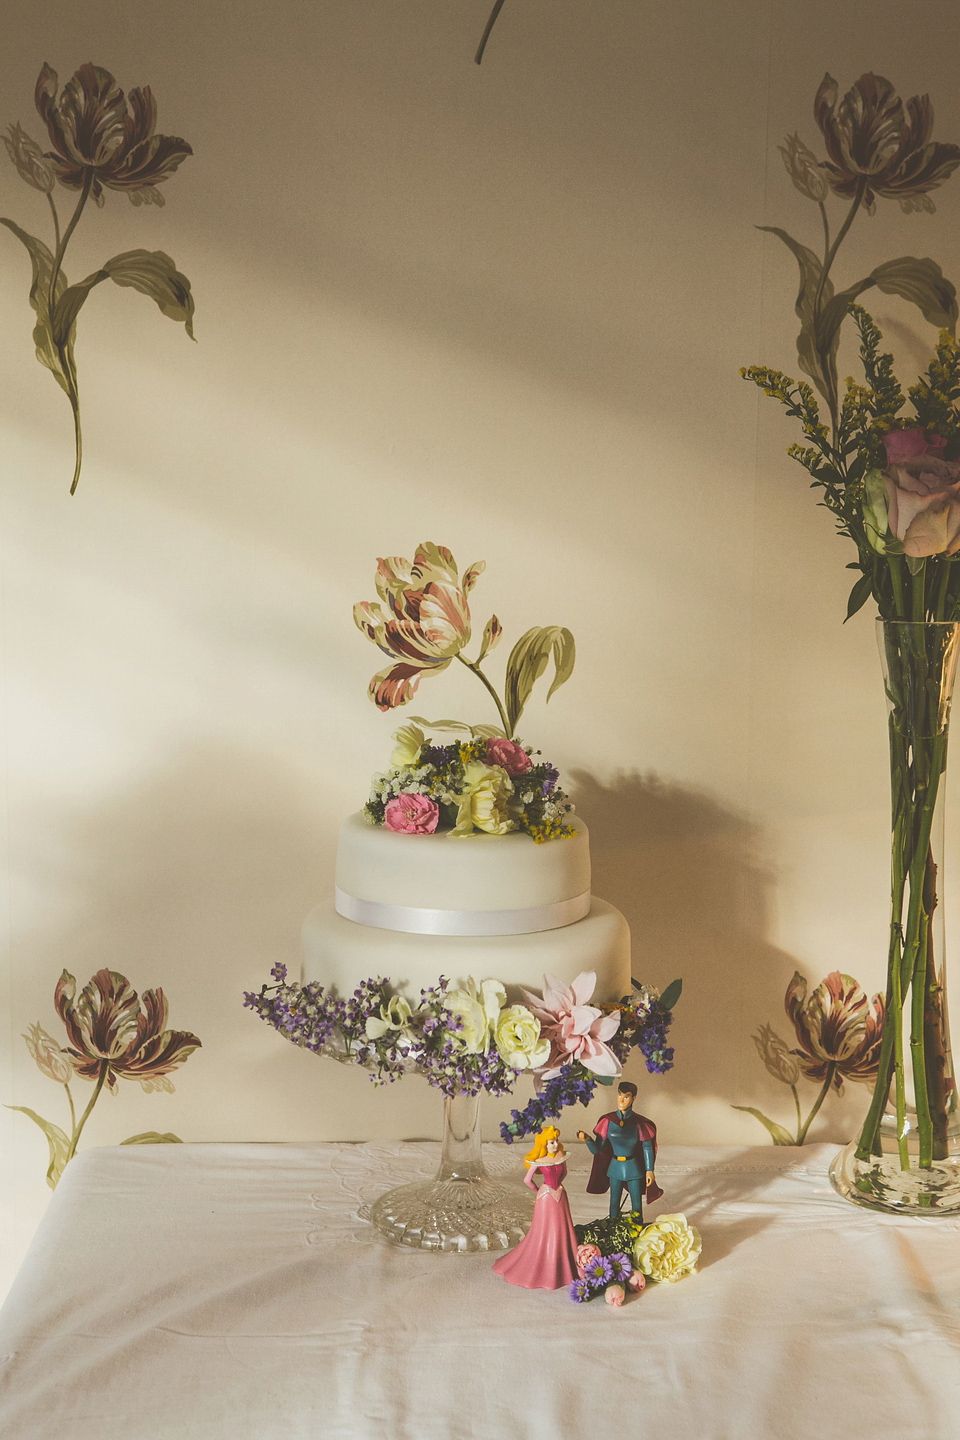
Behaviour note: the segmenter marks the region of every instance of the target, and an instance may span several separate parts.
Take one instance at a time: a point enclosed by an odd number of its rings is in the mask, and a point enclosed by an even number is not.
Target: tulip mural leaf
[[[29,301],[38,318],[33,333],[37,360],[51,372],[58,383],[69,395],[70,388],[59,351],[54,341],[48,300],[54,268],[54,256],[43,242],[27,233],[10,220],[0,217],[0,222],[19,238],[30,254],[33,270]],[[57,275],[55,286],[55,301],[59,302],[67,288],[67,280],[61,268]],[[67,338],[68,355],[72,366],[72,335]]]
[[[47,1139],[49,1148],[49,1163],[46,1173],[46,1182],[51,1189],[55,1189],[69,1157],[70,1139],[60,1127],[44,1119],[31,1109],[24,1106],[7,1106],[6,1108],[25,1114],[42,1130]]]
[[[755,1107],[737,1105],[730,1107],[736,1110],[748,1113],[758,1120],[769,1132],[775,1145],[782,1146],[792,1146],[799,1142],[782,1126],[776,1122],[771,1120]]]
[[[514,730],[536,683],[545,670],[552,654],[555,666],[555,676],[545,698],[548,702],[554,692],[571,676],[575,662],[575,644],[573,635],[565,627],[532,627],[517,641],[507,663],[506,685],[505,690],[510,734]]]
[[[48,1185],[54,1189],[64,1169],[75,1154],[82,1132],[105,1086],[115,1094],[118,1079],[137,1080],[145,1092],[174,1090],[169,1076],[202,1044],[192,1033],[167,1029],[168,1004],[162,990],[147,989],[140,997],[122,974],[101,968],[77,995],[77,980],[64,969],[54,993],[54,1005],[66,1031],[67,1045],[62,1045],[37,1023],[30,1026],[23,1037],[31,1056],[43,1074],[63,1086],[71,1120],[71,1134],[24,1106],[8,1106],[27,1115],[45,1134],[49,1147]],[[155,1144],[180,1143],[175,1134],[150,1131],[131,1136],[121,1144]],[[92,1083],[93,1090],[79,1116],[71,1085],[77,1078]]]
[[[81,66],[58,94],[58,75],[45,63],[35,87],[35,103],[52,148],[46,151],[17,123],[2,137],[11,160],[22,180],[45,195],[53,221],[54,250],[7,219],[0,220],[24,244],[31,256],[33,275],[29,298],[38,319],[33,333],[38,361],[50,370],[70,401],[74,424],[75,462],[70,494],[76,491],[82,464],[82,435],[78,381],[73,352],[77,316],[91,290],[105,279],[139,290],[154,299],[163,314],[183,324],[192,339],[194,303],[189,282],[163,251],[131,250],[115,257],[79,283],[69,287],[63,267],[66,250],[89,200],[102,207],[105,188],[125,193],[133,206],[165,204],[160,187],[193,150],[179,137],[156,134],[156,105],[149,87],[132,89],[126,97],[109,71],[89,63]],[[54,195],[58,185],[77,194],[74,212],[63,228]]]
[[[162,1133],[154,1131],[147,1131],[134,1135],[120,1142],[121,1146],[134,1145],[148,1145],[182,1143],[178,1136],[170,1132]]]
[[[495,614],[486,624],[477,658],[471,662],[464,653],[471,640],[471,619],[468,595],[485,567],[485,562],[475,562],[461,575],[452,553],[445,547],[425,541],[418,546],[412,562],[398,556],[377,560],[376,584],[379,600],[354,605],[354,623],[393,663],[372,677],[367,692],[380,710],[386,712],[410,702],[422,678],[443,671],[455,660],[477,676],[495,705],[502,727],[465,725],[459,721],[419,722],[433,729],[467,729],[475,736],[511,738],[535,683],[553,656],[555,672],[546,700],[571,676],[576,659],[573,633],[561,626],[532,627],[516,642],[507,662],[503,700],[480,665],[501,639],[503,625]]]
[[[776,1145],[803,1145],[812,1123],[831,1089],[842,1095],[844,1079],[873,1086],[877,1078],[885,1007],[884,997],[877,993],[871,1001],[857,981],[848,975],[835,971],[828,975],[808,997],[808,981],[797,971],[787,987],[784,1004],[795,1031],[797,1043],[793,1049],[766,1023],[752,1037],[762,1064],[773,1078],[791,1088],[796,1116],[796,1135],[752,1106],[736,1105],[731,1108],[751,1114],[767,1129]],[[820,1085],[819,1093],[804,1121],[797,1087],[801,1077]]]
[[[958,318],[957,294],[954,285],[944,277],[940,266],[930,258],[920,259],[907,256],[877,266],[871,273],[870,280],[883,292],[900,296],[916,306],[928,322],[937,327],[954,333]]]

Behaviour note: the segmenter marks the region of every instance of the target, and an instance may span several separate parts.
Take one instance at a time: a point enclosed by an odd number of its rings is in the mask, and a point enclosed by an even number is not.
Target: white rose
[[[498,767],[491,767],[475,761],[465,765],[463,788],[457,797],[458,811],[454,835],[470,834],[475,829],[496,835],[503,835],[516,827],[508,815],[508,802],[513,793],[513,786],[505,771]]]
[[[468,978],[464,988],[447,992],[444,1003],[446,1009],[462,1021],[462,1028],[455,1032],[455,1037],[467,1053],[474,1054],[486,1052],[506,996],[504,986],[496,980],[486,980],[478,987],[474,979]]]
[[[413,768],[418,760],[426,738],[424,732],[415,724],[406,724],[398,729],[392,737],[396,743],[390,758],[391,765],[396,768]]]
[[[540,1038],[540,1023],[526,1007],[518,1004],[503,1009],[498,1018],[495,1031],[495,1040],[498,1051],[505,1063],[515,1070],[538,1069],[546,1063],[551,1051],[550,1042]]]

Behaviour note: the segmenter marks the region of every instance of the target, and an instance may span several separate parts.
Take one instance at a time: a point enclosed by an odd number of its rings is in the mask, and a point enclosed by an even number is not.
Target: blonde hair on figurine
[[[558,1128],[554,1126],[548,1126],[539,1132],[532,1148],[524,1158],[524,1163],[528,1169],[543,1159],[547,1158],[548,1153],[547,1148],[548,1142],[555,1140],[558,1146],[556,1158],[561,1159],[565,1156],[565,1152]]]

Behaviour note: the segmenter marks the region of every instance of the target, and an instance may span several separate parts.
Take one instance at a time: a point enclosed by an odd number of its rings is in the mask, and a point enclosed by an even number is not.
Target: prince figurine
[[[642,1224],[642,1200],[644,1196],[651,1204],[664,1193],[655,1183],[656,1127],[648,1118],[633,1113],[632,1109],[637,1092],[636,1084],[623,1080],[618,1085],[617,1110],[603,1115],[594,1128],[594,1138],[588,1138],[583,1130],[577,1132],[579,1140],[584,1141],[595,1158],[587,1188],[589,1194],[601,1194],[610,1189],[609,1215],[613,1218],[620,1213],[623,1189],[627,1188],[633,1208]]]

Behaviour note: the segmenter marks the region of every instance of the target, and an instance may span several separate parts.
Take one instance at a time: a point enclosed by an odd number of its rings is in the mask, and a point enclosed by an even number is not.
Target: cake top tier
[[[571,816],[571,835],[560,844],[536,845],[526,834],[456,836],[450,830],[421,835],[400,834],[370,824],[362,813],[347,817],[340,829],[336,872],[339,912],[364,924],[397,929],[412,928],[398,922],[394,911],[427,911],[436,916],[472,916],[478,928],[439,928],[433,933],[490,934],[548,929],[574,922],[589,909],[590,862],[588,833],[580,820]],[[484,926],[483,914],[500,916],[500,929]],[[509,921],[510,912],[526,912],[526,916]]]

